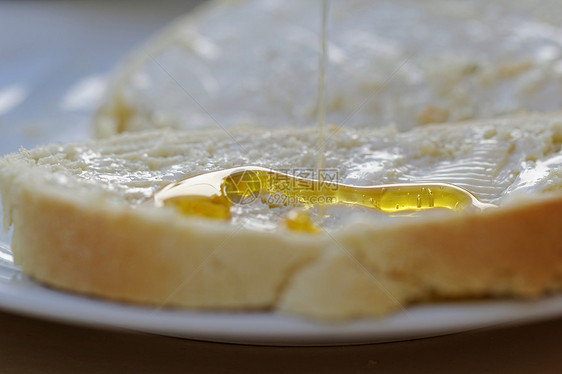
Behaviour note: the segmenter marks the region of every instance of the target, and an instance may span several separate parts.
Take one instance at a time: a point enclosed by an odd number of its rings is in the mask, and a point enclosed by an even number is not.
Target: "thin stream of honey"
[[[329,4],[328,0],[322,0],[322,19],[319,64],[317,108],[317,127],[318,131],[317,148],[317,164],[318,176],[321,182],[322,175],[322,171],[324,167],[325,147],[325,133],[326,95],[325,91],[326,81],[326,73],[327,47],[327,28]]]

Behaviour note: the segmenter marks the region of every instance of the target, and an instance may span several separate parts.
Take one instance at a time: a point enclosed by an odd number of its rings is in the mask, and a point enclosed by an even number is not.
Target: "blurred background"
[[[91,117],[104,94],[109,77],[116,64],[132,50],[173,19],[191,10],[204,0],[128,1],[0,1],[0,154],[16,151],[20,145],[30,147],[49,141],[70,141],[82,139],[89,134]],[[61,131],[48,131],[54,127]]]

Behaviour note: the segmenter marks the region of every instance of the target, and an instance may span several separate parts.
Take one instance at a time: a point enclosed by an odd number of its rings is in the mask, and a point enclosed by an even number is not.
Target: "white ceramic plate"
[[[531,302],[498,301],[460,302],[413,307],[404,312],[378,320],[365,320],[341,324],[327,324],[271,313],[210,313],[170,310],[158,310],[97,300],[63,292],[44,287],[24,276],[12,262],[10,249],[5,237],[0,244],[0,308],[27,315],[83,325],[122,328],[171,336],[210,341],[271,345],[333,345],[384,342],[434,336],[500,324],[534,321],[562,314],[562,295]]]

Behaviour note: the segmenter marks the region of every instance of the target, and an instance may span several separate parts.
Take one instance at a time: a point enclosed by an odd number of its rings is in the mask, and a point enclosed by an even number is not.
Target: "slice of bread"
[[[412,303],[441,298],[504,296],[535,297],[562,287],[562,242],[559,235],[562,222],[562,116],[552,115],[422,127],[403,134],[390,127],[377,130],[339,130],[333,127],[327,134],[326,167],[337,171],[337,179],[348,184],[367,185],[422,181],[455,183],[472,191],[482,200],[500,207],[479,212],[428,211],[412,216],[388,216],[372,210],[335,207],[319,234],[293,232],[278,222],[288,209],[282,206],[271,208],[258,199],[254,204],[234,206],[232,222],[183,215],[171,207],[158,208],[149,200],[153,193],[168,183],[208,171],[247,165],[262,166],[297,173],[315,168],[315,132],[307,129],[258,130],[239,129],[229,132],[139,132],[77,144],[56,144],[9,155],[0,160],[0,182],[6,227],[14,225],[12,245],[15,261],[28,276],[51,286],[88,295],[158,307],[178,307],[221,310],[280,310],[316,318],[339,319],[383,315]]]
[[[327,123],[346,123],[347,127],[370,127],[395,121],[402,131],[421,124],[493,117],[521,111],[550,111],[559,109],[558,92],[562,91],[558,59],[560,47],[558,28],[562,6],[555,0],[543,0],[538,7],[536,0],[500,1],[473,0],[459,4],[444,0],[404,0],[399,1],[332,1],[328,26],[330,54],[327,73]],[[319,2],[292,0],[261,0],[227,1],[210,1],[202,8],[179,19],[128,57],[116,74],[95,123],[96,134],[101,137],[123,132],[162,127],[185,129],[216,129],[218,124],[226,128],[239,125],[277,127],[315,123],[316,117],[320,7]]]

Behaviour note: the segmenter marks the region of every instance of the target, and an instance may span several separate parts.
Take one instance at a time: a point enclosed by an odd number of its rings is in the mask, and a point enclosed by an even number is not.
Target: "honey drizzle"
[[[327,33],[328,11],[329,5],[328,0],[322,0],[322,21],[320,47],[319,68],[317,96],[317,127],[318,131],[317,146],[317,168],[320,181],[322,181],[321,171],[324,167],[325,147],[325,127],[326,105],[325,91],[326,81],[326,62],[328,54],[327,47]]]
[[[184,214],[202,216],[215,219],[227,220],[231,218],[230,209],[233,204],[245,204],[258,199],[267,202],[266,196],[278,195],[282,197],[283,205],[308,208],[315,206],[342,205],[357,205],[378,210],[387,213],[395,213],[405,211],[417,211],[438,208],[444,208],[457,211],[478,211],[496,206],[481,202],[470,192],[455,185],[443,183],[414,183],[368,186],[357,186],[298,177],[265,168],[248,166],[226,169],[194,176],[166,186],[154,195],[155,206],[174,206]],[[299,230],[298,221],[303,223],[302,231],[314,232],[315,228],[302,217],[289,216],[287,224],[290,229]],[[280,204],[268,204],[272,207]]]

